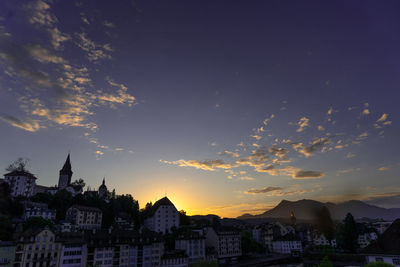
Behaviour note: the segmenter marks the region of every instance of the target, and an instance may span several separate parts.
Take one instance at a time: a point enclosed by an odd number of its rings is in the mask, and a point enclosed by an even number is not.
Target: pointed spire
[[[105,176],[103,179],[102,185],[105,185]]]
[[[70,155],[70,154],[69,152],[66,160],[62,169],[62,171],[71,171]]]

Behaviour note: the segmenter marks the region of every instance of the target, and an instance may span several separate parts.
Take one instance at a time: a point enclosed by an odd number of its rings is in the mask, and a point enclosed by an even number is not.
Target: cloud
[[[218,169],[229,169],[233,167],[228,163],[223,162],[223,161],[218,159],[214,160],[206,160],[202,161],[194,160],[187,160],[181,159],[176,161],[172,161],[160,160],[160,161],[167,164],[176,165],[182,167],[193,167],[197,169],[207,170],[210,171],[214,171]]]
[[[317,127],[318,131],[324,131],[325,129],[322,125],[318,125]]]
[[[380,171],[385,171],[389,170],[389,168],[384,166],[377,169]]]
[[[349,169],[339,170],[337,175],[344,174],[344,173],[348,173],[352,172],[359,171],[362,169],[360,168],[351,168]]]
[[[303,132],[306,127],[309,127],[309,124],[310,120],[308,118],[304,117],[303,117],[298,121],[297,125],[300,127],[295,131],[298,132]]]
[[[389,115],[385,113],[381,115],[381,117],[375,122],[383,122],[387,120],[388,116]]]
[[[115,24],[111,22],[107,21],[104,21],[103,24],[105,27],[110,28],[115,28]]]
[[[40,129],[41,128],[38,122],[34,121],[23,121],[19,119],[12,116],[6,114],[0,113],[0,120],[2,120],[7,123],[13,126],[30,132],[34,132]]]
[[[25,7],[30,13],[30,15],[28,19],[29,23],[34,24],[44,25],[47,26],[51,26],[57,22],[59,22],[58,21],[55,15],[53,15],[50,11],[50,5],[43,1],[39,0],[30,3],[25,6]]]
[[[332,115],[334,111],[332,107],[331,106],[327,112],[327,115]]]
[[[87,37],[87,33],[83,32],[76,35],[79,41],[75,44],[82,49],[82,50],[87,52],[87,58],[91,61],[95,62],[95,63],[102,59],[112,59],[111,55],[106,52],[108,52],[112,50],[107,44],[103,45],[97,44],[92,40]]]
[[[250,189],[244,193],[248,194],[262,194],[267,193],[273,191],[281,191],[284,189],[281,187],[265,187],[261,189]]]
[[[238,178],[241,180],[246,180],[251,181],[256,179],[254,178],[249,176],[246,176]]]
[[[347,152],[346,158],[349,158],[347,159],[355,157],[356,155],[350,152],[348,154]]]
[[[310,146],[306,146],[302,143],[292,143],[292,147],[293,149],[307,157],[309,157],[320,148],[331,143],[331,141],[329,138],[325,137],[320,137],[322,138],[316,138],[312,141]]]
[[[231,156],[237,158],[239,157],[239,154],[238,153],[226,150],[222,152],[218,152],[219,155],[224,155]]]
[[[300,170],[296,172],[295,172],[293,176],[292,174],[292,178],[297,179],[315,179],[322,178],[325,174],[322,172],[316,171],[312,171]]]
[[[269,153],[282,159],[286,159],[286,155],[287,155],[289,151],[286,149],[284,148],[280,148],[272,147],[268,149]]]
[[[266,127],[268,124],[275,116],[274,114],[271,114],[270,117],[266,118],[263,122],[263,123]]]
[[[370,113],[370,112],[368,108],[365,108],[362,112],[363,115],[369,115]]]

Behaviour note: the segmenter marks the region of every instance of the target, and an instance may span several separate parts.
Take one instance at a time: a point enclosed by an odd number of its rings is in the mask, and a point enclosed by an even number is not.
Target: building
[[[85,232],[86,240],[88,247],[87,265],[95,265],[100,267],[113,266],[129,267],[136,266],[148,267],[161,265],[161,257],[164,253],[164,243],[160,234],[148,230],[140,232],[136,231],[129,231],[111,228],[107,230],[94,230]]]
[[[9,267],[15,266],[14,265],[15,254],[16,248],[15,243],[11,241],[0,241],[0,266]]]
[[[332,239],[330,242],[322,233],[320,234],[316,233],[314,236],[313,241],[312,241],[314,246],[332,246],[334,249],[337,246],[336,239]]]
[[[105,184],[105,178],[103,178],[102,184],[100,186],[98,190],[98,194],[100,198],[107,198],[108,196],[108,190],[106,185]]]
[[[206,259],[206,254],[205,237],[202,230],[195,231],[188,229],[181,229],[177,234],[175,241],[175,249],[184,251],[188,258],[190,265],[198,261],[202,261]]]
[[[147,218],[145,219],[144,224],[148,229],[165,234],[170,232],[172,228],[178,228],[180,224],[180,220],[179,213],[172,202],[166,197],[165,197],[155,202],[151,208]]]
[[[16,248],[14,266],[28,267],[39,266],[57,266],[59,261],[61,245],[56,241],[55,234],[47,227],[45,228],[29,229],[22,233],[17,243]]]
[[[37,178],[31,173],[27,171],[21,171],[15,170],[4,175],[4,181],[9,184],[11,192],[11,196],[14,197],[21,196],[25,197],[29,197],[33,196],[35,192],[36,180]]]
[[[366,232],[362,234],[359,234],[357,241],[360,248],[364,248],[368,246],[371,242],[379,238],[375,232]]]
[[[61,250],[60,255],[59,266],[68,267],[85,267],[86,265],[87,250],[87,246],[84,239],[84,235],[81,233],[65,233],[60,235],[58,240],[61,244]]]
[[[67,210],[66,215],[66,220],[78,226],[79,228],[84,229],[99,229],[101,228],[102,218],[102,212],[101,210],[97,208],[77,205],[73,205]]]
[[[240,232],[235,229],[231,228],[221,228],[216,230],[211,227],[205,228],[206,238],[206,246],[213,247],[217,252],[218,261],[221,263],[232,263],[237,262],[239,257],[242,255],[241,240]]]
[[[303,252],[302,248],[302,244],[299,238],[297,238],[293,235],[289,234],[284,236],[277,239],[272,242],[272,252],[282,254],[289,254],[298,256],[299,255]]]
[[[391,264],[395,266],[400,266],[400,219],[396,219],[389,227],[377,240],[373,242],[365,248],[362,252],[362,254],[366,255],[365,257],[367,264],[373,262],[383,262]]]
[[[176,250],[172,251],[168,251],[162,256],[161,263],[161,267],[188,267],[189,265],[189,261],[188,257],[185,252],[186,251],[180,250]]]
[[[56,210],[50,209],[49,209],[46,207],[25,207],[24,210],[23,216],[24,220],[26,220],[32,217],[40,217],[49,220],[54,221],[56,217]]]
[[[82,194],[83,190],[82,186],[74,184],[71,184],[71,179],[73,174],[70,159],[70,154],[68,154],[67,158],[62,168],[59,172],[58,190],[65,190],[69,192],[74,196],[79,195],[77,194]]]

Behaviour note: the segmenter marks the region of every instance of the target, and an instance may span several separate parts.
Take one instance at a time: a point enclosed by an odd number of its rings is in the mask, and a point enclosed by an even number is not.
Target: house
[[[238,261],[238,259],[242,254],[241,243],[241,239],[240,232],[233,228],[220,228],[216,230],[211,227],[205,228],[206,238],[206,246],[213,247],[217,252],[218,261],[221,263],[233,263]]]
[[[16,247],[15,242],[9,241],[0,241],[0,266],[7,266],[9,267],[14,266],[15,253]]]
[[[364,248],[368,246],[371,242],[379,238],[375,232],[366,232],[362,234],[359,234],[358,237],[357,242],[360,247],[360,248]]]
[[[159,232],[164,234],[171,232],[171,228],[178,228],[180,224],[180,220],[179,213],[172,202],[166,197],[165,197],[155,202],[153,206],[152,206],[148,215],[144,222],[145,227],[153,231]]]
[[[56,241],[55,234],[47,227],[43,228],[32,228],[27,230],[20,235],[16,247],[14,266],[53,266],[57,266],[59,261],[61,245]]]
[[[102,212],[100,209],[92,207],[77,205],[73,205],[67,210],[66,215],[66,220],[78,226],[79,228],[84,229],[99,229],[101,228],[102,218]]]
[[[292,234],[287,234],[287,235],[280,237],[273,241],[272,242],[272,252],[282,254],[301,255],[302,251],[303,252],[301,240],[294,235]]]
[[[15,170],[4,175],[4,181],[10,186],[11,192],[11,196],[14,197],[21,196],[25,197],[29,197],[33,196],[35,192],[36,180],[37,178],[31,173],[27,171],[23,171]]]
[[[400,219],[398,219],[393,222],[385,232],[375,241],[362,250],[362,252],[365,256],[367,263],[374,262],[379,262],[379,261],[391,264],[395,266],[400,266]]]
[[[315,233],[313,240],[313,245],[316,246],[331,246],[335,248],[337,246],[336,239],[332,239],[330,242],[324,235],[324,234]]]
[[[189,265],[189,261],[188,257],[185,252],[186,251],[180,250],[173,250],[175,251],[171,251],[165,252],[166,253],[162,256],[161,263],[161,267],[188,267]]]
[[[175,240],[175,249],[184,251],[187,256],[188,256],[189,264],[192,264],[198,261],[202,261],[206,259],[206,254],[205,237],[202,230],[197,230],[197,231],[189,229],[180,229],[177,234]]]
[[[32,217],[40,217],[49,220],[54,221],[56,217],[56,210],[50,209],[47,208],[47,204],[46,207],[28,207],[24,208],[23,216],[24,220],[26,220]]]

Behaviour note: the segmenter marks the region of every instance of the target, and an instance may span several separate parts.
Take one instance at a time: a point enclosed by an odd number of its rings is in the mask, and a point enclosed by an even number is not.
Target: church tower
[[[100,198],[106,198],[108,193],[108,190],[106,185],[105,184],[105,178],[103,178],[103,181],[101,186],[99,187],[98,192]]]
[[[68,154],[67,158],[62,169],[61,169],[59,173],[59,177],[58,188],[60,189],[64,189],[69,186],[71,182],[71,178],[73,173],[71,169],[70,156],[70,154]]]

